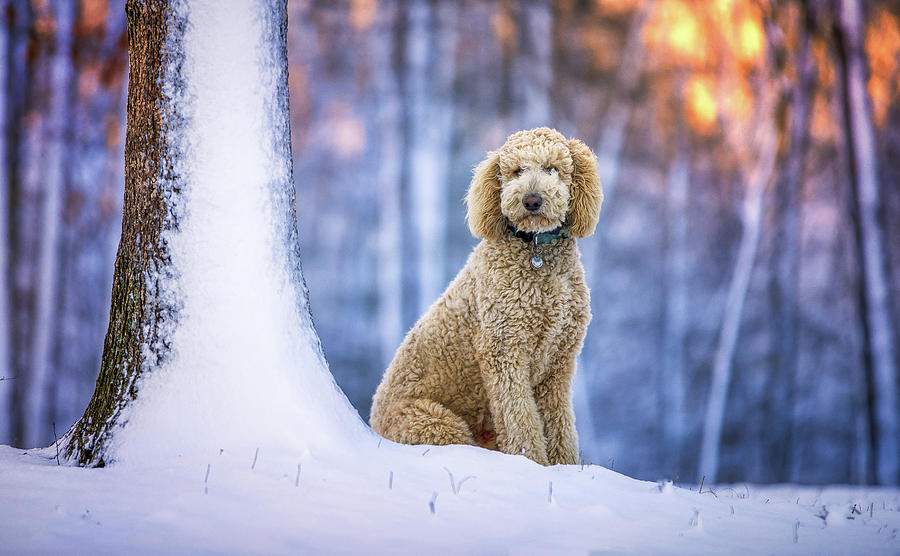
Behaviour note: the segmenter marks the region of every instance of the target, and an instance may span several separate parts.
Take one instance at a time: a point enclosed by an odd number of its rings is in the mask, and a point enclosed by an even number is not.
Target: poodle
[[[468,226],[475,237],[482,238],[455,279],[405,337],[374,395],[370,421],[375,433],[404,444],[468,444],[525,456],[543,465],[577,463],[578,443],[571,398],[571,383],[590,317],[590,299],[575,238],[587,237],[595,230],[603,197],[594,154],[581,140],[567,139],[556,130],[544,127],[515,133],[476,167],[466,198]]]

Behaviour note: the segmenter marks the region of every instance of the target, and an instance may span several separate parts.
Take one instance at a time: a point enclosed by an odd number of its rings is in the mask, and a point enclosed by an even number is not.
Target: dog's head
[[[467,222],[474,236],[487,239],[500,239],[511,223],[519,230],[529,232],[546,232],[563,225],[576,237],[586,237],[592,234],[598,219],[603,197],[594,155],[584,143],[576,139],[568,140],[556,130],[543,127],[514,133],[499,150],[488,153],[487,158],[476,167],[467,195]]]

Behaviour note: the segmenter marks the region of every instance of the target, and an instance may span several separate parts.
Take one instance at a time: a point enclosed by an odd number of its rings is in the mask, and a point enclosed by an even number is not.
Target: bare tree
[[[711,483],[716,482],[719,465],[720,445],[728,394],[733,372],[733,363],[744,307],[757,253],[761,228],[764,193],[774,176],[778,145],[777,134],[774,124],[775,100],[770,87],[765,87],[758,102],[756,116],[752,119],[752,131],[746,126],[732,125],[731,145],[739,145],[749,138],[749,150],[744,155],[746,193],[741,210],[742,231],[738,252],[729,286],[717,345],[712,364],[712,378],[703,427],[699,467],[700,472]]]
[[[777,360],[770,386],[769,410],[770,436],[768,450],[773,480],[799,480],[801,477],[790,477],[793,470],[795,391],[798,352],[797,343],[797,297],[800,256],[800,189],[803,183],[810,122],[810,105],[815,74],[810,45],[810,36],[814,29],[813,16],[804,3],[798,3],[798,21],[787,23],[795,26],[799,48],[793,53],[782,30],[769,30],[770,46],[778,52],[777,57],[782,65],[790,63],[794,71],[795,79],[785,82],[783,94],[789,97],[790,117],[786,149],[780,175],[776,183],[775,196],[776,239],[773,246],[774,272],[770,286],[775,316],[774,323],[777,341]],[[767,25],[774,26],[775,22],[767,19]]]
[[[871,110],[866,90],[866,65],[863,44],[863,14],[860,0],[841,0],[835,30],[842,69],[840,79],[844,129],[848,148],[848,169],[854,206],[851,214],[859,259],[859,306],[865,342],[863,355],[869,402],[869,431],[874,458],[875,481],[880,484],[897,484],[900,480],[900,393],[898,385],[898,371],[896,334],[890,313],[891,306],[883,223],[881,219],[881,195]]]
[[[551,115],[550,101],[553,75],[553,12],[549,4],[542,2],[519,2],[505,0],[495,5],[495,31],[500,42],[502,60],[499,70],[499,110],[502,129],[509,133],[524,128],[548,125]]]
[[[402,179],[403,122],[400,92],[400,76],[399,43],[403,40],[398,27],[398,20],[402,15],[397,4],[387,4],[380,7],[376,24],[372,33],[372,54],[374,62],[374,84],[377,103],[377,125],[378,163],[377,180],[379,195],[379,212],[377,258],[378,304],[377,314],[381,367],[386,368],[403,337],[403,289],[402,270],[404,262],[403,254]]]
[[[421,313],[435,301],[445,286],[445,275],[443,264],[445,260],[447,185],[454,115],[453,83],[456,72],[456,53],[458,17],[458,5],[454,2],[433,3],[426,0],[414,0],[409,8],[406,52],[408,67],[406,74],[408,102],[410,106],[410,131],[408,148],[410,152],[409,188],[417,251],[419,292],[416,314]]]
[[[513,101],[516,106],[518,128],[532,128],[549,124],[551,114],[550,97],[553,75],[552,56],[552,26],[553,16],[550,3],[542,2],[522,2],[518,7],[518,52],[514,59],[512,68],[514,85],[513,92]]]
[[[38,75],[46,66],[46,58],[43,46],[46,34],[33,33],[34,10],[30,3],[24,0],[13,0],[7,14],[13,17],[10,23],[9,73],[7,119],[10,208],[8,228],[9,254],[7,261],[10,293],[11,355],[12,374],[17,378],[11,382],[9,424],[11,445],[25,445],[28,425],[26,415],[28,377],[31,367],[29,346],[33,337],[33,319],[36,278],[35,274],[37,245],[40,227],[36,224],[39,212],[38,193],[39,181],[32,177],[39,165],[40,128],[38,115],[44,108],[39,104],[45,99],[30,90],[38,79]]]
[[[622,152],[626,137],[625,132],[634,107],[633,96],[639,84],[645,53],[645,46],[642,39],[644,26],[653,4],[652,0],[642,3],[631,17],[616,76],[613,96],[603,118],[602,132],[597,141],[598,172],[604,189],[604,206],[609,207],[614,198],[623,156]],[[594,367],[581,362],[594,358],[589,343],[579,357],[578,369],[582,369],[575,375],[575,393],[573,401],[579,429],[582,436],[581,444],[588,450],[596,443],[597,435],[594,426],[594,412],[589,399],[594,387],[593,372],[587,372]],[[582,256],[590,280],[600,280],[604,274],[602,266],[602,247],[609,220],[607,216],[601,218],[595,233],[594,248],[585,250]]]
[[[676,126],[673,155],[666,182],[666,211],[665,296],[662,361],[660,368],[660,426],[662,436],[660,460],[674,473],[681,469],[681,452],[686,433],[686,413],[685,400],[687,375],[685,346],[689,321],[688,288],[688,205],[691,179],[690,142],[685,122],[681,121]]]
[[[4,423],[0,430],[0,440],[7,438],[10,409],[10,395],[12,388],[10,337],[9,309],[8,256],[9,247],[7,234],[10,184],[9,145],[7,140],[9,80],[10,71],[7,53],[10,46],[10,8],[11,0],[3,0],[0,4],[0,75],[3,79],[0,83],[0,417]]]
[[[604,186],[604,198],[607,205],[614,199],[622,162],[622,150],[625,143],[625,131],[634,107],[633,97],[639,85],[645,56],[645,47],[642,36],[644,25],[653,7],[653,0],[643,1],[631,18],[616,77],[614,93],[609,106],[605,112],[601,135],[597,142],[598,172]]]
[[[56,26],[51,48],[52,52],[49,64],[49,111],[43,122],[43,153],[40,170],[43,191],[41,207],[42,232],[40,238],[37,272],[38,280],[36,296],[30,372],[27,379],[25,446],[29,447],[38,445],[47,432],[36,430],[44,423],[49,390],[48,381],[52,379],[52,339],[57,329],[57,307],[59,252],[62,198],[66,177],[72,67],[70,59],[74,13],[74,4],[68,0],[58,0],[50,3]]]

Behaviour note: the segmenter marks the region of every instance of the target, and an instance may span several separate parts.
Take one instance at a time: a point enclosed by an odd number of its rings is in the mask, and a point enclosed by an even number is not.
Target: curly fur
[[[571,382],[590,316],[590,300],[575,238],[591,235],[596,225],[603,197],[594,156],[586,145],[546,127],[513,133],[499,150],[492,152],[476,167],[467,196],[467,220],[473,235],[484,239],[476,246],[463,269],[404,339],[374,396],[370,421],[374,430],[389,439],[406,444],[470,444],[526,456],[542,464],[577,463],[578,445],[571,400]],[[524,232],[546,232],[561,226],[568,236],[535,246],[516,237],[510,225]],[[537,194],[544,200],[539,212],[525,210],[522,199]],[[542,267],[534,270],[529,262],[534,251],[545,261]]]

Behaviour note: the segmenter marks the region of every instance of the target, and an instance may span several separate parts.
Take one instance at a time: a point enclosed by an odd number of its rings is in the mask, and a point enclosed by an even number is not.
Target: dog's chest
[[[486,263],[479,274],[482,326],[494,330],[488,334],[497,337],[501,345],[515,346],[520,349],[524,346],[533,369],[544,367],[562,350],[573,343],[580,343],[589,313],[589,296],[584,281],[584,273],[573,240],[557,245],[547,245],[538,250],[544,260],[541,268],[535,268],[529,263],[532,248],[516,240],[498,244],[492,249],[484,251],[482,261]]]
[[[523,308],[530,316],[528,320],[532,323],[531,330],[535,362],[540,363],[551,357],[561,344],[565,344],[569,335],[579,333],[574,318],[583,311],[583,285],[574,281],[568,276],[559,276],[552,280],[536,281],[532,290],[534,294]]]

